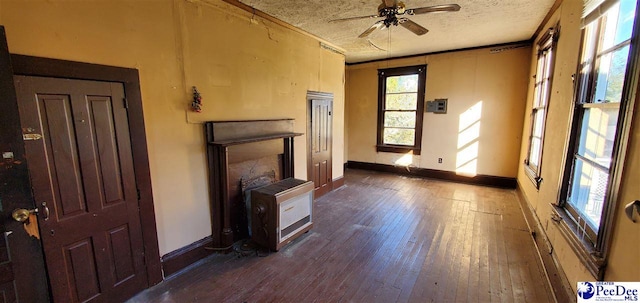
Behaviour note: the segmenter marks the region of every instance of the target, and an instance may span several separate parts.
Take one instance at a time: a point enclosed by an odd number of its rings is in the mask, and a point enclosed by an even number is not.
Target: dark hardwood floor
[[[554,302],[514,191],[351,169],[345,173],[345,186],[318,199],[314,204],[314,229],[276,253],[258,256],[254,253],[242,257],[237,253],[210,256],[133,298],[128,302],[402,302]]]

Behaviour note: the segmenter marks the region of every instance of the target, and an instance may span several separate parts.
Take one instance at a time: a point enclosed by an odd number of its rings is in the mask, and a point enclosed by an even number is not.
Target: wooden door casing
[[[45,202],[50,212],[48,217],[41,215],[39,220],[53,300],[57,302],[121,301],[144,289],[148,284],[144,260],[144,250],[138,206],[138,196],[134,173],[128,122],[123,86],[119,83],[16,76],[15,81],[23,132],[42,135],[42,139],[26,141],[25,147],[35,200],[38,206]]]
[[[17,208],[33,209],[34,205],[30,187],[27,165],[24,155],[24,148],[14,87],[12,66],[6,40],[4,28],[0,26],[0,147],[3,157],[0,161],[0,302],[47,302],[49,297],[46,273],[44,265],[41,244],[39,240],[28,235],[21,223],[14,221],[11,217],[12,211]]]
[[[332,111],[333,95],[326,93],[308,92],[307,97],[307,101],[309,105],[308,124],[308,148],[310,152],[308,168],[308,179],[314,182],[314,197],[319,197],[327,193],[332,190]]]
[[[136,183],[138,188],[139,200],[139,214],[142,225],[144,244],[145,265],[147,270],[147,275],[150,286],[160,283],[163,278],[160,259],[154,206],[144,117],[140,87],[139,72],[135,69],[118,67],[55,59],[37,57],[15,54],[10,54],[14,75],[22,75],[74,79],[87,79],[91,80],[123,83],[128,107],[127,111],[129,119],[131,141],[136,143],[132,147]],[[21,135],[19,124],[15,131]],[[17,107],[13,99],[13,105]]]

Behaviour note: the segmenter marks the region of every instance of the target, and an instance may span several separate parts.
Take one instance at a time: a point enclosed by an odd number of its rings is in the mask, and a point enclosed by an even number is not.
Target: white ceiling
[[[428,33],[422,36],[417,36],[401,26],[393,26],[388,30],[377,30],[366,38],[357,38],[360,34],[372,25],[377,19],[364,19],[351,21],[328,23],[331,20],[356,16],[376,15],[380,0],[239,0],[244,3],[342,48],[346,51],[346,62],[351,63],[425,53],[521,41],[530,39],[554,3],[554,0],[405,0],[406,8],[413,8],[453,3],[461,5],[460,12],[426,14],[410,16],[408,18],[428,29]]]

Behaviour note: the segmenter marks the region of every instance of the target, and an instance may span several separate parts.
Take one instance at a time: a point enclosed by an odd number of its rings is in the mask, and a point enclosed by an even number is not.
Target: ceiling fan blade
[[[422,35],[427,34],[428,30],[420,25],[406,18],[399,18],[398,21],[402,26],[417,35]]]
[[[327,21],[330,23],[339,22],[356,20],[365,19],[377,18],[381,16],[378,15],[371,15],[367,16],[361,16],[344,18],[331,20]]]
[[[443,5],[440,5],[425,7],[409,9],[406,9],[406,13],[410,15],[441,12],[453,12],[458,11],[462,8],[457,4],[447,4]]]
[[[384,24],[383,20],[381,20],[375,23],[369,28],[357,37],[359,38],[363,38],[368,36],[373,32],[378,29],[384,26]]]

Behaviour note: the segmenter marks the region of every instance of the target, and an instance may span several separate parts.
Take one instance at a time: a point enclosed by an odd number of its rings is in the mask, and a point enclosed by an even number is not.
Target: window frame
[[[609,171],[608,183],[606,188],[598,233],[587,234],[573,218],[571,213],[576,213],[568,203],[568,197],[571,185],[574,163],[581,138],[580,133],[585,111],[590,108],[597,108],[601,105],[594,106],[595,82],[594,78],[598,71],[598,57],[620,47],[626,43],[623,42],[603,50],[599,49],[602,39],[603,30],[602,25],[606,20],[603,15],[599,17],[590,19],[598,22],[592,56],[589,61],[583,60],[583,54],[585,50],[587,25],[582,29],[581,42],[576,77],[574,84],[574,100],[571,112],[570,131],[567,141],[567,145],[557,202],[552,205],[552,219],[559,227],[560,232],[581,261],[598,281],[603,279],[612,238],[618,200],[618,196],[629,140],[634,108],[636,101],[640,77],[640,47],[639,43],[640,25],[640,3],[636,2],[636,9],[631,37],[626,45],[630,45],[619,109]],[[585,76],[579,76],[584,62],[591,66]],[[618,1],[605,1],[603,5],[610,7]],[[609,103],[600,103],[604,108]]]
[[[376,148],[377,152],[383,152],[402,153],[413,152],[414,155],[420,155],[423,125],[425,96],[426,76],[427,65],[418,65],[414,66],[400,67],[394,68],[378,69],[378,109],[377,132],[377,141]],[[414,75],[418,74],[418,84],[416,114],[414,146],[402,145],[384,144],[383,137],[385,127],[384,122],[386,99],[386,78],[396,76]]]
[[[524,168],[525,174],[532,182],[538,190],[542,181],[541,173],[544,145],[549,104],[552,90],[555,65],[556,52],[559,30],[559,23],[554,27],[549,29],[539,40],[537,44],[538,53],[536,65],[536,75],[533,76],[534,85],[532,101],[532,107],[530,113],[530,123],[527,153],[524,163]],[[536,114],[543,110],[543,114],[540,137],[538,138],[540,142],[537,163],[537,165],[533,165],[531,161],[534,135],[534,131]],[[539,80],[539,75],[542,70],[543,79]],[[540,96],[542,92],[546,92],[544,96]],[[549,67],[545,69],[547,63],[547,59]],[[547,75],[545,71],[550,72]]]

